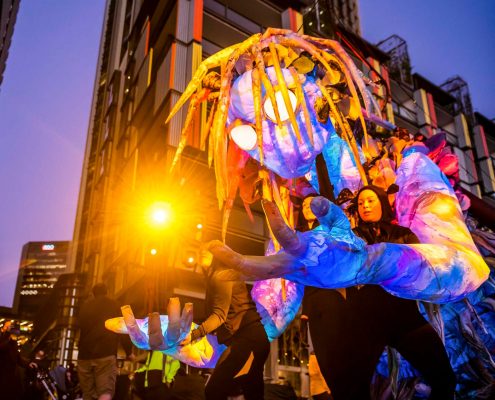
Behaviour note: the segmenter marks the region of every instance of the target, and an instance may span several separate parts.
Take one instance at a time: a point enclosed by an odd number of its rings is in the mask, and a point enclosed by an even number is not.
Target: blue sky
[[[11,305],[22,245],[29,241],[68,240],[72,238],[89,114],[105,0],[46,0],[42,1],[22,1],[0,93],[0,181],[2,192],[0,199],[0,307]],[[428,1],[360,0],[360,11],[363,36],[373,44],[395,33],[401,36],[407,41],[414,70],[438,85],[453,75],[460,75],[469,83],[474,108],[490,118],[495,117],[493,94],[495,87],[494,71],[495,59],[495,0],[436,0]]]
[[[21,1],[6,70],[0,92],[0,184],[2,191],[0,198],[1,219],[0,224],[0,306],[11,306],[12,298],[22,246],[29,241],[68,240],[72,238],[89,114],[104,7],[104,0],[72,0],[68,1],[46,0],[42,1]]]
[[[438,86],[454,75],[460,75],[469,85],[474,110],[480,112],[490,119],[495,118],[495,104],[494,100],[495,84],[495,0],[479,0],[473,1],[461,0],[402,1],[392,0],[360,0],[359,5],[361,20],[362,35],[372,43],[376,43],[395,33],[407,41],[413,72],[419,73]]]

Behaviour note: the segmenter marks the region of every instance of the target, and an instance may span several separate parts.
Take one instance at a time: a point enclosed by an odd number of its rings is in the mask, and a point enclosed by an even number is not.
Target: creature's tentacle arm
[[[214,54],[202,62],[194,74],[190,82],[181,96],[168,115],[165,123],[168,123],[170,120],[192,95],[201,85],[202,80],[206,75],[210,69],[219,66],[223,60],[231,55],[242,43],[238,43],[223,49],[220,51]]]
[[[313,199],[311,207],[322,225],[312,231],[297,235],[283,224],[283,219],[271,203],[264,204],[273,231],[284,250],[275,255],[267,257],[244,257],[217,242],[210,244],[211,251],[224,262],[253,279],[283,277],[302,284],[327,288],[349,287],[358,284],[378,284],[397,296],[439,303],[456,300],[473,291],[487,279],[489,269],[475,247],[464,224],[455,198],[450,195],[451,189],[438,170],[424,155],[416,153],[405,158],[401,167],[405,172],[399,171],[399,182],[411,190],[412,197],[407,203],[404,193],[399,195],[398,200],[403,222],[408,215],[413,230],[425,244],[411,245],[384,243],[368,246],[352,233],[347,218],[338,207],[321,197]],[[417,230],[430,228],[427,235]]]

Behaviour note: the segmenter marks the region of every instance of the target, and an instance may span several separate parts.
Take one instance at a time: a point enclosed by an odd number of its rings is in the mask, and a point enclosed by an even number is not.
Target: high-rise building
[[[6,68],[6,65],[15,24],[20,2],[19,0],[4,0],[0,2],[0,86],[3,80],[3,75]]]
[[[28,242],[23,246],[14,303],[14,310],[17,310],[17,314],[24,318],[33,320],[38,312],[50,295],[60,275],[66,272],[67,268],[69,241],[54,241],[52,242]]]

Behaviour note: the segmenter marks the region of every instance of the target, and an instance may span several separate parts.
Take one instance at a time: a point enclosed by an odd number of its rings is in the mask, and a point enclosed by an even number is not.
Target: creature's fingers
[[[148,339],[146,334],[140,330],[133,313],[132,308],[128,305],[124,305],[126,306],[121,307],[122,314],[130,336],[131,340],[137,347],[142,348],[147,348],[148,344]]]
[[[319,196],[312,198],[310,206],[312,211],[318,219],[321,225],[323,225],[330,229],[332,236],[336,235],[336,230],[342,230],[349,233],[351,230],[350,222],[342,210],[333,203],[324,197]]]
[[[167,344],[169,345],[177,343],[179,340],[181,323],[180,304],[180,300],[176,297],[171,297],[169,301],[167,308],[168,319],[169,321],[168,328],[166,334]]]
[[[304,267],[298,262],[296,257],[284,251],[272,256],[243,256],[237,253],[221,242],[217,240],[208,243],[208,250],[221,262],[226,266],[242,272],[242,277],[246,279],[269,279],[283,276],[288,273],[291,273]]]
[[[154,312],[149,314],[148,319],[148,327],[149,345],[152,350],[156,350],[163,349],[165,344],[164,342],[164,338],[161,327],[161,322],[159,313]]]
[[[265,200],[262,203],[264,211],[266,215],[273,233],[278,241],[284,249],[287,252],[295,256],[303,254],[306,250],[307,244],[299,238],[293,230],[288,226],[286,224],[275,203]]]
[[[326,216],[330,208],[330,206],[331,202],[327,199],[326,198],[321,196],[316,196],[318,197],[313,197],[311,200],[310,207],[312,211],[315,215],[318,218]]]
[[[188,333],[191,328],[191,326],[193,318],[193,303],[186,303],[184,306],[181,317],[180,321],[180,325],[181,333]]]
[[[107,319],[105,322],[105,328],[113,332],[123,334],[128,334],[128,330],[123,318],[121,317],[115,317],[117,318]]]

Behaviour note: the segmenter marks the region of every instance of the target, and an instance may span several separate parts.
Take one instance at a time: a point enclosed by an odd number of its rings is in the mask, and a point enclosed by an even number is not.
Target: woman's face
[[[372,190],[366,189],[361,192],[358,199],[358,211],[359,215],[364,222],[377,222],[381,220],[382,216],[382,209],[380,201],[376,193]]]
[[[304,217],[307,221],[312,221],[316,220],[316,217],[312,211],[310,207],[311,201],[313,198],[314,197],[309,197],[305,199],[304,200],[302,204],[302,210]]]

